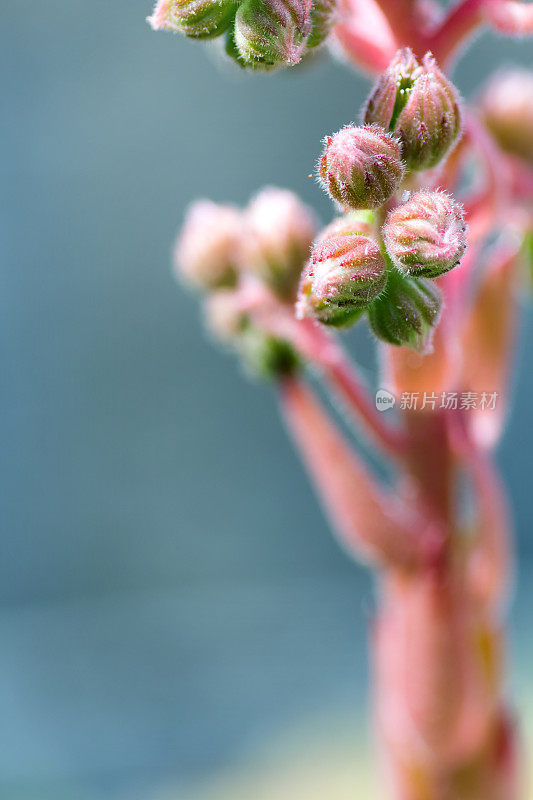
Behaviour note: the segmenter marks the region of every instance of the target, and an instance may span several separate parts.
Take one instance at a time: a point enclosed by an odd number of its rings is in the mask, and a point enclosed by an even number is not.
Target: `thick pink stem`
[[[395,497],[388,494],[377,485],[364,464],[347,445],[309,388],[297,378],[290,378],[281,385],[281,406],[287,427],[300,453],[334,528],[347,548],[359,556],[382,565],[392,565],[398,568],[413,569],[427,560],[427,545],[431,538],[431,530],[428,522],[415,512],[407,509]]]

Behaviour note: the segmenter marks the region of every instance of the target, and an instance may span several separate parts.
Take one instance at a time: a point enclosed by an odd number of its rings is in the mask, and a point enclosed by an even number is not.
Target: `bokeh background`
[[[365,752],[366,627],[373,605],[371,582],[362,570],[348,562],[332,540],[300,466],[279,423],[273,390],[244,380],[232,361],[206,342],[195,300],[175,284],[169,268],[170,245],[187,202],[199,195],[242,203],[262,184],[293,187],[327,221],[332,210],[310,178],[322,136],[355,119],[369,85],[364,78],[326,57],[305,69],[264,77],[221,68],[213,51],[175,36],[152,33],[144,22],[151,0],[54,0],[32,4],[2,1],[0,10],[1,134],[1,357],[0,798],[8,800],[82,800],[215,797],[236,771],[241,782],[227,790],[232,798],[299,798],[303,783],[289,771],[296,765],[312,784],[304,795],[311,799],[322,766],[345,779],[346,799],[362,774],[355,754]],[[514,686],[520,706],[527,706],[531,682],[531,587],[533,331],[526,314],[513,412],[500,456],[515,510],[522,582],[512,608]],[[532,46],[483,35],[462,59],[455,74],[459,87],[469,97],[500,60],[531,64]],[[370,369],[370,338],[363,329],[353,340],[361,362]],[[284,789],[268,783],[286,773]]]

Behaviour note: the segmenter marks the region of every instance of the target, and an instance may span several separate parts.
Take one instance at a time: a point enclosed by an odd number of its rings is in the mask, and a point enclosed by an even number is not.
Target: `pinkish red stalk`
[[[364,108],[363,127],[347,126],[326,139],[317,174],[339,215],[319,233],[312,212],[291,192],[270,187],[254,197],[246,210],[200,201],[189,211],[175,251],[176,269],[189,283],[207,293],[206,318],[211,334],[237,351],[249,369],[278,383],[282,414],[332,526],[347,551],[375,569],[380,593],[371,643],[376,730],[391,800],[521,800],[520,736],[506,697],[504,613],[513,571],[511,524],[507,501],[493,458],[506,418],[518,310],[517,295],[533,269],[533,75],[515,72],[493,78],[474,110],[466,109],[451,81],[435,62],[447,65],[481,24],[515,35],[533,32],[533,5],[512,0],[460,0],[445,11],[428,0],[159,0],[150,21],[154,28],[167,27],[198,39],[225,35],[227,55],[243,68],[275,69],[301,59],[327,39],[351,61],[371,72],[382,72]],[[343,436],[306,381],[307,367],[315,370],[368,437],[390,459],[394,475],[392,486],[382,486]],[[336,329],[348,327],[365,318],[376,339],[381,361],[380,391],[373,397],[339,342]],[[396,414],[382,412],[395,402]]]

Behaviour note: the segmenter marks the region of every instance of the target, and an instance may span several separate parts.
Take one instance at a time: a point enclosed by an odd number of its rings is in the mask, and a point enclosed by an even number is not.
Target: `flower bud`
[[[386,264],[378,246],[373,239],[354,230],[355,226],[348,219],[344,225],[340,222],[334,223],[316,241],[310,258],[301,280],[297,305],[297,318],[311,317],[325,324],[337,326],[346,326],[354,323],[368,304],[381,293],[386,283]]]
[[[289,300],[294,298],[303,267],[308,258],[316,228],[316,224],[313,212],[292,192],[272,187],[267,187],[254,197],[245,213],[246,235],[243,241],[242,259],[244,268],[249,269],[261,278],[282,299]]]
[[[409,47],[399,51],[387,69],[379,79],[367,102],[364,117],[365,123],[376,123],[397,136],[401,145],[402,157],[408,168],[415,170],[427,169],[436,165],[450,152],[460,133],[461,120],[458,92],[440,70],[431,54],[427,52],[420,66]]]
[[[382,231],[388,253],[396,266],[412,275],[419,277],[437,278],[457,266],[466,248],[466,228],[462,207],[443,191],[431,192],[422,191],[414,194],[405,202],[389,212]]]
[[[324,151],[319,164],[319,178],[323,186],[333,199],[345,207],[356,209],[378,208],[393,195],[401,183],[404,171],[398,142],[390,135],[377,126],[368,125],[364,127],[345,126],[332,137],[326,137]]]
[[[486,89],[481,100],[481,109],[485,123],[494,137],[503,149],[533,163],[533,73],[523,70],[513,70],[493,76]]]
[[[300,362],[294,349],[288,341],[270,335],[256,326],[251,325],[246,328],[239,341],[239,350],[248,372],[257,377],[267,380],[275,379],[292,374],[299,368]]]
[[[423,351],[430,349],[433,329],[437,324],[441,313],[442,299],[438,287],[430,281],[423,278],[411,278],[396,272],[389,272],[386,289],[368,308],[368,316],[370,325],[376,336],[387,343],[399,346],[404,345]]]
[[[238,291],[233,289],[223,289],[214,292],[206,297],[204,308],[204,317],[206,328],[214,340],[226,344],[233,344],[242,333],[247,325],[247,315],[243,310]]]
[[[311,30],[307,42],[307,47],[311,49],[321,45],[327,38],[335,22],[336,0],[314,0],[311,15]]]
[[[311,31],[311,15],[312,5],[311,0],[244,0],[238,10],[235,20],[235,45],[244,62],[251,66],[266,69],[272,69],[280,66],[297,64],[305,53],[308,37]]]
[[[192,204],[186,214],[185,220],[174,251],[174,263],[176,272],[188,282],[200,289],[210,290],[235,284],[237,277],[237,267],[240,257],[240,250],[244,227],[242,215],[237,209],[231,206],[218,205],[207,200],[199,200]]]
[[[223,33],[232,23],[237,6],[236,0],[160,0],[156,4],[152,15],[147,20],[154,30],[167,30],[183,33],[189,37],[201,39],[215,37]]]

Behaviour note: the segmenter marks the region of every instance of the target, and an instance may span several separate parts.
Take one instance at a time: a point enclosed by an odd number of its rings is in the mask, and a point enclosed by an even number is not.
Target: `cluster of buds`
[[[356,212],[339,219],[326,228],[316,240],[301,279],[297,309],[298,318],[309,317],[324,324],[344,327],[352,325],[366,310],[371,328],[380,339],[390,344],[409,346],[424,350],[430,345],[432,332],[440,317],[441,297],[439,289],[432,281],[452,269],[458,264],[466,246],[465,225],[461,207],[446,192],[417,192],[390,211],[380,231],[373,212]]]
[[[298,367],[298,358],[289,342],[262,329],[254,322],[249,306],[259,302],[291,308],[294,302],[303,266],[308,257],[316,230],[316,222],[312,211],[291,192],[268,186],[252,198],[246,209],[199,200],[189,208],[174,250],[174,265],[177,275],[194,288],[205,293],[206,324],[214,338],[236,349],[252,372],[263,377],[285,374]]]
[[[350,326],[366,312],[374,334],[387,343],[425,349],[430,345],[432,332],[439,319],[442,301],[439,289],[432,282],[458,265],[466,247],[466,229],[462,208],[447,193],[440,191],[420,191],[398,197],[408,171],[432,168],[449,153],[459,134],[461,126],[458,93],[441,72],[429,53],[419,64],[409,49],[399,52],[375,87],[366,106],[364,127],[347,126],[325,140],[324,150],[318,165],[318,179],[336,204],[348,214],[328,226],[315,241],[300,284],[297,314],[299,318],[309,317],[327,325]]]
[[[420,66],[408,49],[400,52],[374,90],[366,110],[367,123],[361,127],[350,125],[324,140],[324,150],[318,164],[318,179],[344,214],[324,229],[317,238],[314,214],[290,191],[267,188],[256,195],[245,210],[200,200],[190,208],[174,254],[178,273],[196,287],[218,296],[209,306],[211,317],[223,323],[214,325],[218,337],[238,344],[247,361],[261,365],[258,372],[271,374],[291,368],[297,362],[289,347],[272,337],[266,338],[242,308],[242,282],[252,280],[279,303],[288,307],[296,301],[296,318],[310,318],[325,325],[348,327],[366,313],[374,334],[388,343],[426,349],[441,311],[441,294],[432,282],[458,265],[467,245],[462,207],[443,191],[405,192],[404,179],[409,168],[432,166],[446,155],[461,129],[456,91],[427,54]],[[158,4],[158,25],[163,18],[175,19],[175,3]],[[420,92],[425,85],[431,102],[422,102]],[[245,13],[247,0],[236,15]]]
[[[225,34],[225,53],[241,66],[268,70],[297,64],[309,53],[325,41],[333,24],[335,16],[335,0],[158,0],[152,15],[147,19],[155,31],[163,29],[182,33],[195,39],[211,39]]]

